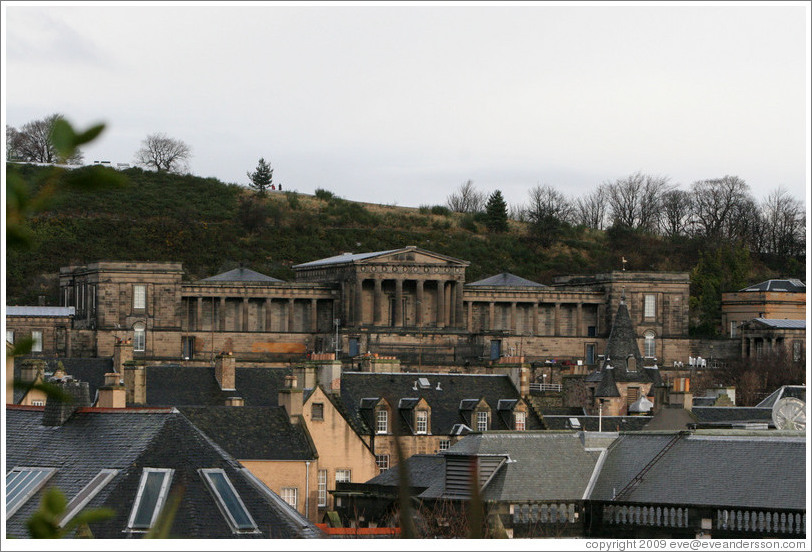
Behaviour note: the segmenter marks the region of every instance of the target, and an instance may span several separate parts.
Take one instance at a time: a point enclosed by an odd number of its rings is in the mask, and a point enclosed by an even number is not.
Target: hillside
[[[271,193],[261,200],[245,187],[200,177],[161,174],[134,168],[123,172],[126,183],[119,187],[82,191],[73,189],[56,192],[50,205],[28,218],[34,239],[28,248],[8,248],[6,269],[7,305],[36,304],[39,295],[44,295],[47,304],[58,304],[58,267],[102,260],[181,261],[190,281],[209,276],[242,265],[283,280],[294,279],[292,265],[345,252],[366,252],[414,245],[472,262],[466,276],[469,282],[505,271],[542,283],[550,283],[554,275],[584,274],[621,268],[620,257],[628,259],[627,269],[689,271],[696,267],[704,246],[689,239],[672,244],[659,237],[617,229],[602,231],[569,227],[558,242],[544,249],[528,237],[524,224],[512,220],[509,232],[490,234],[476,216],[449,212],[444,206],[409,208],[346,201],[323,189],[314,196],[288,191]],[[50,168],[25,165],[13,168],[34,194],[41,188]],[[759,260],[749,261],[741,277],[749,281],[776,275],[786,267],[770,268]],[[89,168],[71,170],[74,176]]]

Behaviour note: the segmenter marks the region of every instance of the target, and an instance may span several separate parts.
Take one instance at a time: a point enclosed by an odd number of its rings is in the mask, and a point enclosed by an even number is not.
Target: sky
[[[104,121],[108,128],[85,152],[85,162],[131,163],[145,136],[159,131],[191,145],[190,173],[245,185],[260,156],[272,164],[275,182],[287,189],[310,194],[321,187],[349,200],[413,207],[442,204],[467,179],[485,194],[500,189],[510,205],[521,205],[534,185],[550,185],[572,198],[587,194],[599,184],[640,172],[665,177],[684,190],[697,180],[736,175],[747,181],[756,200],[781,187],[809,204],[809,3],[535,4],[349,4],[249,3],[224,5],[128,3],[51,4],[3,2],[3,123],[16,127],[58,111],[79,129]]]

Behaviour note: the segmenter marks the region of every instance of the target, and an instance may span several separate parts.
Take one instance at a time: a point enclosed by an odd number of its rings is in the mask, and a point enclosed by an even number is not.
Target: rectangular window
[[[803,342],[797,340],[792,342],[792,353],[793,361],[796,362],[803,360]]]
[[[644,297],[644,314],[645,318],[655,318],[656,302],[656,296],[653,294],[646,294]]]
[[[379,469],[382,471],[388,470],[390,466],[389,462],[390,460],[390,455],[386,454],[376,455],[376,463]]]
[[[327,470],[318,470],[318,507],[327,507]]]
[[[56,472],[56,468],[26,467],[15,467],[6,475],[6,518],[7,520],[35,494],[39,491]]]
[[[439,450],[448,450],[450,446],[450,440],[445,440],[445,439],[439,441]]]
[[[376,417],[376,433],[380,434],[384,434],[388,432],[388,411],[384,410],[378,410]]]
[[[42,352],[43,342],[43,336],[42,331],[35,331],[37,330],[31,332],[32,344],[31,352]]]
[[[351,469],[336,469],[336,483],[345,482],[351,482]]]
[[[296,509],[298,504],[298,488],[292,487],[283,487],[281,490],[281,498],[293,508]]]
[[[67,505],[65,509],[65,514],[59,522],[59,526],[63,527],[91,501],[117,474],[119,470],[111,469],[102,469]]]
[[[313,403],[311,407],[311,419],[319,421],[324,420],[324,403]]]
[[[515,426],[515,430],[520,431],[524,431],[526,428],[526,412],[515,412],[514,415]]]
[[[91,284],[88,288],[89,309],[91,312],[95,312],[96,306],[96,286]]]
[[[222,469],[200,469],[200,474],[217,500],[217,504],[233,532],[258,532],[257,526],[230,480]]]
[[[426,434],[428,427],[428,411],[420,410],[416,412],[416,434]]]
[[[138,490],[127,526],[129,530],[146,532],[151,528],[158,516],[167,496],[170,483],[174,470],[166,469],[144,468],[141,477]]]
[[[42,400],[32,400],[32,406],[44,406],[45,404],[46,403]]]
[[[478,411],[477,414],[477,431],[482,432],[487,431],[488,429],[489,413],[486,411]]]
[[[737,337],[737,322],[735,321],[730,321],[730,338],[734,338]]]
[[[133,309],[146,309],[146,285],[133,285]]]
[[[7,328],[6,333],[6,339],[8,343],[13,344],[14,344],[14,330],[8,330]]]
[[[145,329],[141,328],[134,329],[133,344],[133,352],[145,352]]]
[[[629,387],[627,390],[627,405],[633,404],[639,397],[639,388],[635,387]]]

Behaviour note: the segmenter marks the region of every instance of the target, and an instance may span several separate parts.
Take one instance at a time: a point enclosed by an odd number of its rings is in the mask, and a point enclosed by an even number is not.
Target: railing
[[[560,392],[562,389],[562,385],[560,384],[532,383],[529,384],[530,391],[551,391]]]
[[[541,523],[575,523],[580,516],[580,507],[573,503],[526,503],[524,504],[511,504],[510,511],[514,524]]]
[[[806,534],[806,514],[797,513],[732,510],[717,510],[717,529],[736,531],[765,532],[776,534],[802,535]]]
[[[605,523],[613,525],[637,525],[663,527],[688,527],[688,508],[653,507],[622,505],[603,505],[603,518]]]

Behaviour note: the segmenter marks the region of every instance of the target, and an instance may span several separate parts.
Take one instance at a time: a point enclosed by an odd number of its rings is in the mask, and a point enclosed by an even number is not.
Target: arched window
[[[139,322],[133,325],[133,329],[134,333],[133,338],[133,352],[145,352],[145,347],[146,337],[145,326],[143,323]]]
[[[648,358],[652,358],[656,356],[655,333],[650,330],[644,333],[644,356]]]

